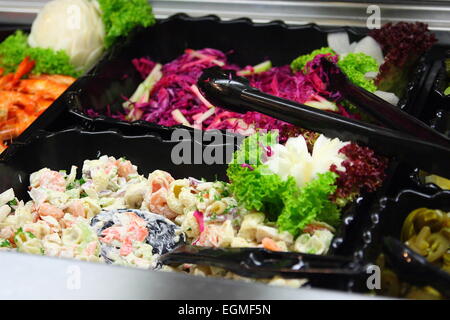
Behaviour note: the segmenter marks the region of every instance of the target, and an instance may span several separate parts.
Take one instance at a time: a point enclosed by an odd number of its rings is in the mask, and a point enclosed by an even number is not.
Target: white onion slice
[[[382,91],[375,91],[374,94],[386,101],[394,105],[397,105],[399,101],[399,99],[394,93]]]
[[[358,43],[359,42],[354,41],[356,42],[353,42],[351,43],[349,48],[350,50],[350,52],[354,52],[355,49]]]
[[[378,73],[379,72],[374,71],[371,71],[367,72],[364,76],[367,80],[371,80],[375,79]]]
[[[338,55],[344,54],[350,52],[350,44],[349,37],[347,33],[348,32],[337,32],[333,33],[328,33],[327,38],[328,46],[335,51]]]
[[[358,53],[363,53],[368,55],[374,58],[378,63],[380,66],[384,61],[383,54],[380,46],[372,37],[368,36],[366,36],[366,37],[360,40],[355,47],[353,52]]]

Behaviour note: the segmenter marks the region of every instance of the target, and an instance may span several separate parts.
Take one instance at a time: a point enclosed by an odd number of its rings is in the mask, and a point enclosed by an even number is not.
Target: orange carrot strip
[[[281,249],[276,243],[273,239],[266,237],[262,239],[262,244],[265,249],[273,251],[281,251]]]

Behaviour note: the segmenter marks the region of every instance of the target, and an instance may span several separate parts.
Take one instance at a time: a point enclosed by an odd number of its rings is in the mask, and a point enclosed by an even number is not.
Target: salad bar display
[[[0,156],[0,253],[6,259],[14,252],[89,262],[145,269],[150,273],[174,272],[184,277],[201,276],[296,288],[305,287],[349,291],[363,294],[416,299],[448,299],[450,290],[450,198],[450,168],[446,159],[450,154],[450,111],[443,101],[448,88],[440,94],[441,104],[436,103],[442,84],[442,68],[450,64],[434,58],[438,40],[423,22],[387,23],[373,30],[343,27],[327,28],[313,24],[293,26],[278,21],[260,24],[245,18],[222,22],[217,16],[193,17],[179,14],[157,21],[147,0],[54,0],[47,3],[29,29],[10,31],[0,45],[0,132],[2,152]],[[381,267],[381,288],[369,289],[365,283],[372,264]],[[73,7],[80,9],[80,19],[73,19]]]

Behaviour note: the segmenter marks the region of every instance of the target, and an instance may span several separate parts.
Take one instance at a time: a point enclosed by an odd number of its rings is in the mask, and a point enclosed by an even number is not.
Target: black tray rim
[[[421,189],[423,189],[424,192],[428,194],[432,194],[437,193],[441,191],[446,191],[446,189],[442,189],[441,187],[436,184],[431,182],[427,183],[422,182],[421,178],[420,177],[420,168],[414,168],[412,172],[410,173],[409,177],[412,182],[416,188]]]
[[[60,131],[52,132],[41,129],[36,130],[30,137],[24,141],[13,141],[11,145],[0,155],[0,163],[11,161],[11,158],[15,156],[16,150],[27,146],[33,143],[37,140],[46,140],[62,134],[74,133],[78,135],[98,136],[103,135],[111,135],[116,137],[121,140],[127,140],[150,139],[159,143],[173,143],[178,142],[169,139],[165,139],[161,133],[157,131],[146,132],[145,134],[133,135],[123,133],[117,128],[110,128],[106,130],[98,131],[93,131],[87,130],[82,126],[79,125],[66,128]],[[182,128],[167,127],[169,134],[177,129],[183,129],[192,134],[194,129],[186,127]],[[216,146],[227,145],[226,142],[222,144],[216,144]],[[224,136],[227,133],[220,131]],[[201,133],[204,131],[198,130],[196,131]],[[187,129],[193,129],[191,131]]]
[[[448,107],[449,105],[450,107],[450,95],[444,95],[444,89],[448,86],[446,83],[447,81],[447,84],[449,80],[446,74],[445,69],[445,59],[441,59],[443,60],[439,60],[439,62],[441,66],[438,73],[435,78],[434,81],[434,93],[438,99],[442,99],[442,104],[443,106],[446,102]],[[449,58],[446,59],[450,59],[450,56]]]

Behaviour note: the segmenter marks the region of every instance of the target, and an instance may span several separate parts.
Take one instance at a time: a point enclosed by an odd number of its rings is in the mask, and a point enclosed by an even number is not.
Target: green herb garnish
[[[5,39],[0,45],[0,67],[4,69],[5,74],[15,72],[18,66],[26,56],[37,63],[36,64],[32,71],[33,74],[62,74],[76,77],[80,75],[81,73],[77,71],[74,66],[70,63],[70,59],[66,52],[62,50],[58,51],[42,48],[33,48],[28,45],[28,36],[20,30]]]
[[[36,238],[36,237],[33,233],[29,232],[25,232],[26,235],[31,239]]]
[[[5,239],[4,238],[1,242],[0,240],[0,247],[12,247],[12,245],[9,240]]]

